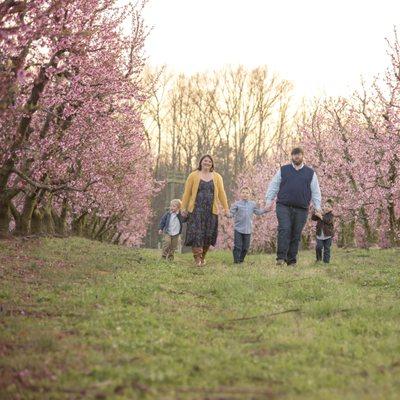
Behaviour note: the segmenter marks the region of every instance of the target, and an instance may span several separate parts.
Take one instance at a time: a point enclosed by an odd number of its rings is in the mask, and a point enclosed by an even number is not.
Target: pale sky
[[[250,67],[266,65],[282,77],[293,82],[297,96],[332,95],[347,95],[359,85],[361,75],[368,80],[385,69],[388,64],[385,37],[392,37],[393,28],[396,24],[400,30],[400,0],[214,0],[149,0],[144,13],[145,23],[153,29],[146,43],[146,52],[150,65],[168,64],[174,71],[190,73],[217,69],[226,65],[242,65]]]

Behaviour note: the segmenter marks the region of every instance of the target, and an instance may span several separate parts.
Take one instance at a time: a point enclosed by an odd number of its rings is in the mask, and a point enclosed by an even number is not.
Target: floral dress
[[[189,214],[187,225],[187,228],[185,245],[194,247],[215,246],[218,232],[218,216],[212,213],[214,194],[214,184],[213,180],[208,181],[200,180],[198,191],[193,212]]]

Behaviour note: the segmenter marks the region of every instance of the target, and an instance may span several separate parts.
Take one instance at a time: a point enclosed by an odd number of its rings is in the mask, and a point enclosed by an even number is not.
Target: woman
[[[205,256],[210,246],[215,246],[218,232],[218,201],[222,204],[226,215],[230,214],[222,177],[214,171],[214,163],[211,155],[206,155],[201,158],[198,168],[188,176],[182,200],[182,212],[183,216],[187,216],[189,212],[185,245],[192,247],[193,254],[196,266],[200,267],[205,265]]]

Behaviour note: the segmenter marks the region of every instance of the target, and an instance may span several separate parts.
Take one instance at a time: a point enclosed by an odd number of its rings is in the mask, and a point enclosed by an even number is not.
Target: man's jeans
[[[239,263],[243,262],[249,248],[250,244],[251,234],[244,234],[239,232],[235,230],[234,233],[234,246],[233,253],[234,261],[235,263]]]
[[[316,242],[316,255],[317,261],[321,261],[323,257],[323,261],[325,263],[329,263],[330,261],[330,250],[332,242],[332,238],[321,240],[323,239],[317,239]],[[322,255],[323,252],[323,256]]]
[[[276,207],[276,213],[278,221],[278,233],[277,256],[277,260],[284,260],[289,264],[295,264],[297,260],[297,255],[302,232],[308,217],[308,210],[304,209],[287,206],[278,203]]]

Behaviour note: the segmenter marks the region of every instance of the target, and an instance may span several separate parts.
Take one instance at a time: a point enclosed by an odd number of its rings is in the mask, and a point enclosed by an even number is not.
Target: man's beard
[[[292,161],[296,166],[300,166],[303,162],[303,160],[292,160]]]

